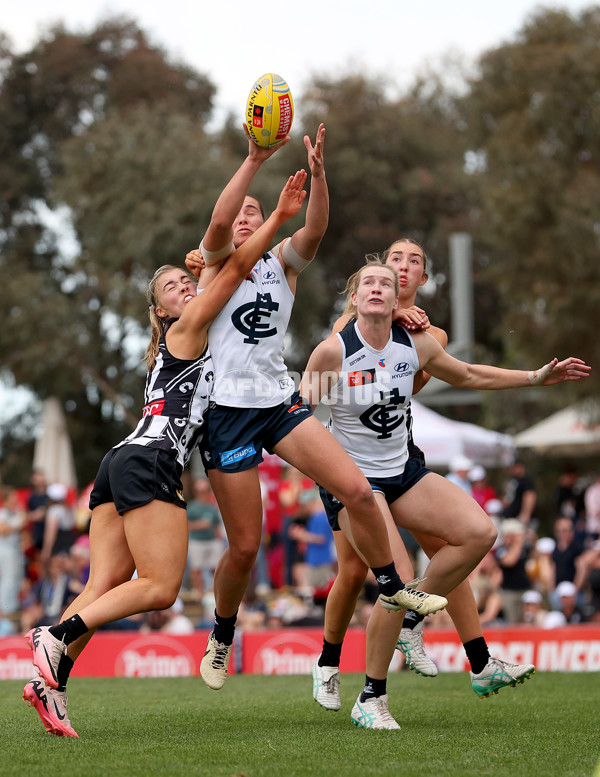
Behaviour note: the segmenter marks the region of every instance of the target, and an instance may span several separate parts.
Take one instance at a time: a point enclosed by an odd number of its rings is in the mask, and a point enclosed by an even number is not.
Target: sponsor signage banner
[[[157,633],[141,634],[137,632],[120,633],[97,632],[76,663],[72,675],[82,677],[168,677],[197,676],[208,637],[209,630],[202,630],[191,635],[175,636]],[[590,624],[547,630],[525,628],[489,629],[485,633],[491,654],[513,663],[533,663],[539,671],[600,672],[600,626]],[[237,633],[229,669],[231,675],[237,670],[250,674],[278,675],[289,674],[310,674],[312,666],[322,649],[322,628],[288,628],[242,633]],[[461,672],[469,670],[464,652],[456,632],[425,629],[425,644],[427,652],[436,662],[441,672]],[[0,638],[0,680],[31,679],[33,672],[30,650],[21,636]],[[360,629],[350,629],[344,642],[341,664],[341,672],[365,672],[365,632]],[[402,658],[397,652],[391,666],[392,672],[402,666]]]

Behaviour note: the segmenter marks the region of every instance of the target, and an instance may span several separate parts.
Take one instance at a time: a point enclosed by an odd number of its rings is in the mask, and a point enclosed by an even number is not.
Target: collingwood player
[[[188,543],[188,524],[181,480],[182,471],[203,432],[205,414],[213,381],[213,369],[208,347],[208,330],[212,321],[271,242],[279,226],[298,213],[305,197],[306,171],[299,171],[286,182],[273,215],[251,236],[201,294],[196,294],[196,283],[185,270],[167,264],[156,271],[148,290],[152,337],[146,352],[148,370],[142,419],[132,434],[108,452],[102,461],[90,497],[90,576],[85,588],[65,612],[60,625],[34,628],[26,635],[40,676],[26,684],[23,698],[36,708],[48,732],[61,736],[77,736],[67,717],[65,687],[72,666],[98,626],[138,613],[171,607],[179,592],[186,562]]]
[[[411,333],[391,322],[398,304],[399,284],[397,270],[380,262],[368,262],[349,281],[348,290],[357,314],[340,333],[329,336],[311,355],[299,392],[315,406],[324,397],[331,410],[330,431],[368,478],[393,537],[396,525],[445,541],[432,556],[425,574],[428,590],[444,596],[462,582],[493,545],[497,532],[486,514],[472,498],[451,482],[427,469],[419,457],[409,457],[410,406],[414,377],[421,369],[455,386],[477,389],[499,389],[551,384],[586,377],[590,369],[579,359],[569,358],[559,363],[556,359],[535,372],[509,370],[483,365],[469,365],[450,356],[436,339],[424,331]],[[367,632],[367,679],[351,713],[353,723],[366,728],[399,729],[387,706],[386,676],[398,635],[398,625],[376,604]],[[321,487],[324,505],[334,531],[338,531],[346,511],[343,502]],[[410,574],[410,564],[403,546],[397,551],[401,574]],[[338,668],[322,666],[321,670],[331,669],[332,678]],[[344,564],[344,553],[337,562]]]
[[[304,225],[261,258],[216,318],[209,331],[209,345],[214,364],[215,383],[207,420],[207,434],[203,443],[203,460],[226,528],[228,543],[214,576],[215,622],[200,669],[205,684],[217,691],[226,680],[237,615],[261,541],[262,507],[258,470],[263,448],[275,453],[316,482],[322,483],[347,506],[347,519],[342,528],[373,570],[384,605],[390,609],[412,608],[424,613],[445,607],[446,599],[404,586],[395,570],[385,524],[366,479],[344,450],[313,416],[311,408],[295,390],[283,359],[284,344],[299,273],[312,261],[327,227],[329,204],[323,157],[325,130],[320,124],[314,147],[308,135],[304,137],[311,177],[310,192]],[[245,243],[265,218],[260,203],[246,192],[259,168],[275,150],[261,149],[249,140],[249,154],[220,195],[200,247],[207,267],[200,273],[200,288],[219,270],[219,263]],[[198,266],[188,262],[189,268],[197,272]]]

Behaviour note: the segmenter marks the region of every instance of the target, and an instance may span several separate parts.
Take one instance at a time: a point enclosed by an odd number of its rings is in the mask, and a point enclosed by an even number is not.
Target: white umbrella
[[[516,447],[525,448],[530,448],[541,454],[549,456],[586,456],[600,453],[600,403],[593,401],[589,401],[574,405],[557,412],[514,437]]]
[[[44,471],[48,483],[61,483],[69,488],[77,486],[71,441],[67,429],[65,416],[61,405],[57,398],[51,397],[44,401],[42,419],[41,434],[35,442],[33,467]]]

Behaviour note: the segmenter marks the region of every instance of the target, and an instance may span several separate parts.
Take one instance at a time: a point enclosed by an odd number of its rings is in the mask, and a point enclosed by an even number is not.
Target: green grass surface
[[[402,731],[367,731],[350,724],[350,710],[362,685],[362,675],[345,675],[342,679],[342,711],[326,712],[311,699],[312,679],[306,676],[279,677],[234,676],[219,693],[207,689],[199,678],[155,679],[72,679],[69,688],[69,714],[81,738],[59,738],[46,734],[37,713],[20,699],[24,682],[0,681],[0,716],[1,724],[0,775],[55,775],[130,777],[209,775],[216,777],[422,777],[489,775],[496,777],[592,777],[600,751],[600,674],[537,673],[523,685],[504,689],[497,695],[482,701],[475,696],[465,674],[443,674],[432,680],[404,672],[389,676],[390,709],[402,726]]]

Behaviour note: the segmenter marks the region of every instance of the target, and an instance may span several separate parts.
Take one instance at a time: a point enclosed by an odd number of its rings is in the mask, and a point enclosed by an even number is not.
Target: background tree
[[[496,321],[489,319],[504,346],[507,362],[514,366],[546,362],[555,355],[577,354],[593,365],[599,363],[600,347],[596,333],[600,304],[600,230],[598,218],[600,207],[600,9],[597,5],[576,16],[557,11],[542,10],[532,15],[515,40],[488,52],[480,61],[480,72],[471,82],[461,107],[470,133],[472,172],[481,200],[481,210],[473,223],[481,253],[486,256],[485,281],[496,289]],[[535,415],[547,415],[553,403],[564,404],[565,398],[598,393],[598,371],[585,383],[548,393]]]
[[[210,157],[202,125],[210,113],[213,86],[187,66],[170,63],[163,52],[151,44],[133,22],[114,19],[86,35],[74,35],[57,26],[28,53],[13,56],[4,38],[0,43],[3,67],[0,93],[0,229],[2,282],[0,302],[8,317],[0,335],[1,362],[18,384],[30,387],[39,398],[58,395],[69,412],[69,428],[77,454],[78,475],[83,483],[92,478],[101,453],[131,429],[132,418],[137,417],[143,380],[139,364],[145,309],[141,292],[155,267],[168,261],[183,261],[185,251],[197,243],[198,221],[203,218],[200,176],[210,182]],[[69,258],[48,226],[48,213],[62,202],[70,205],[74,234]],[[177,186],[176,202],[170,197]]]

